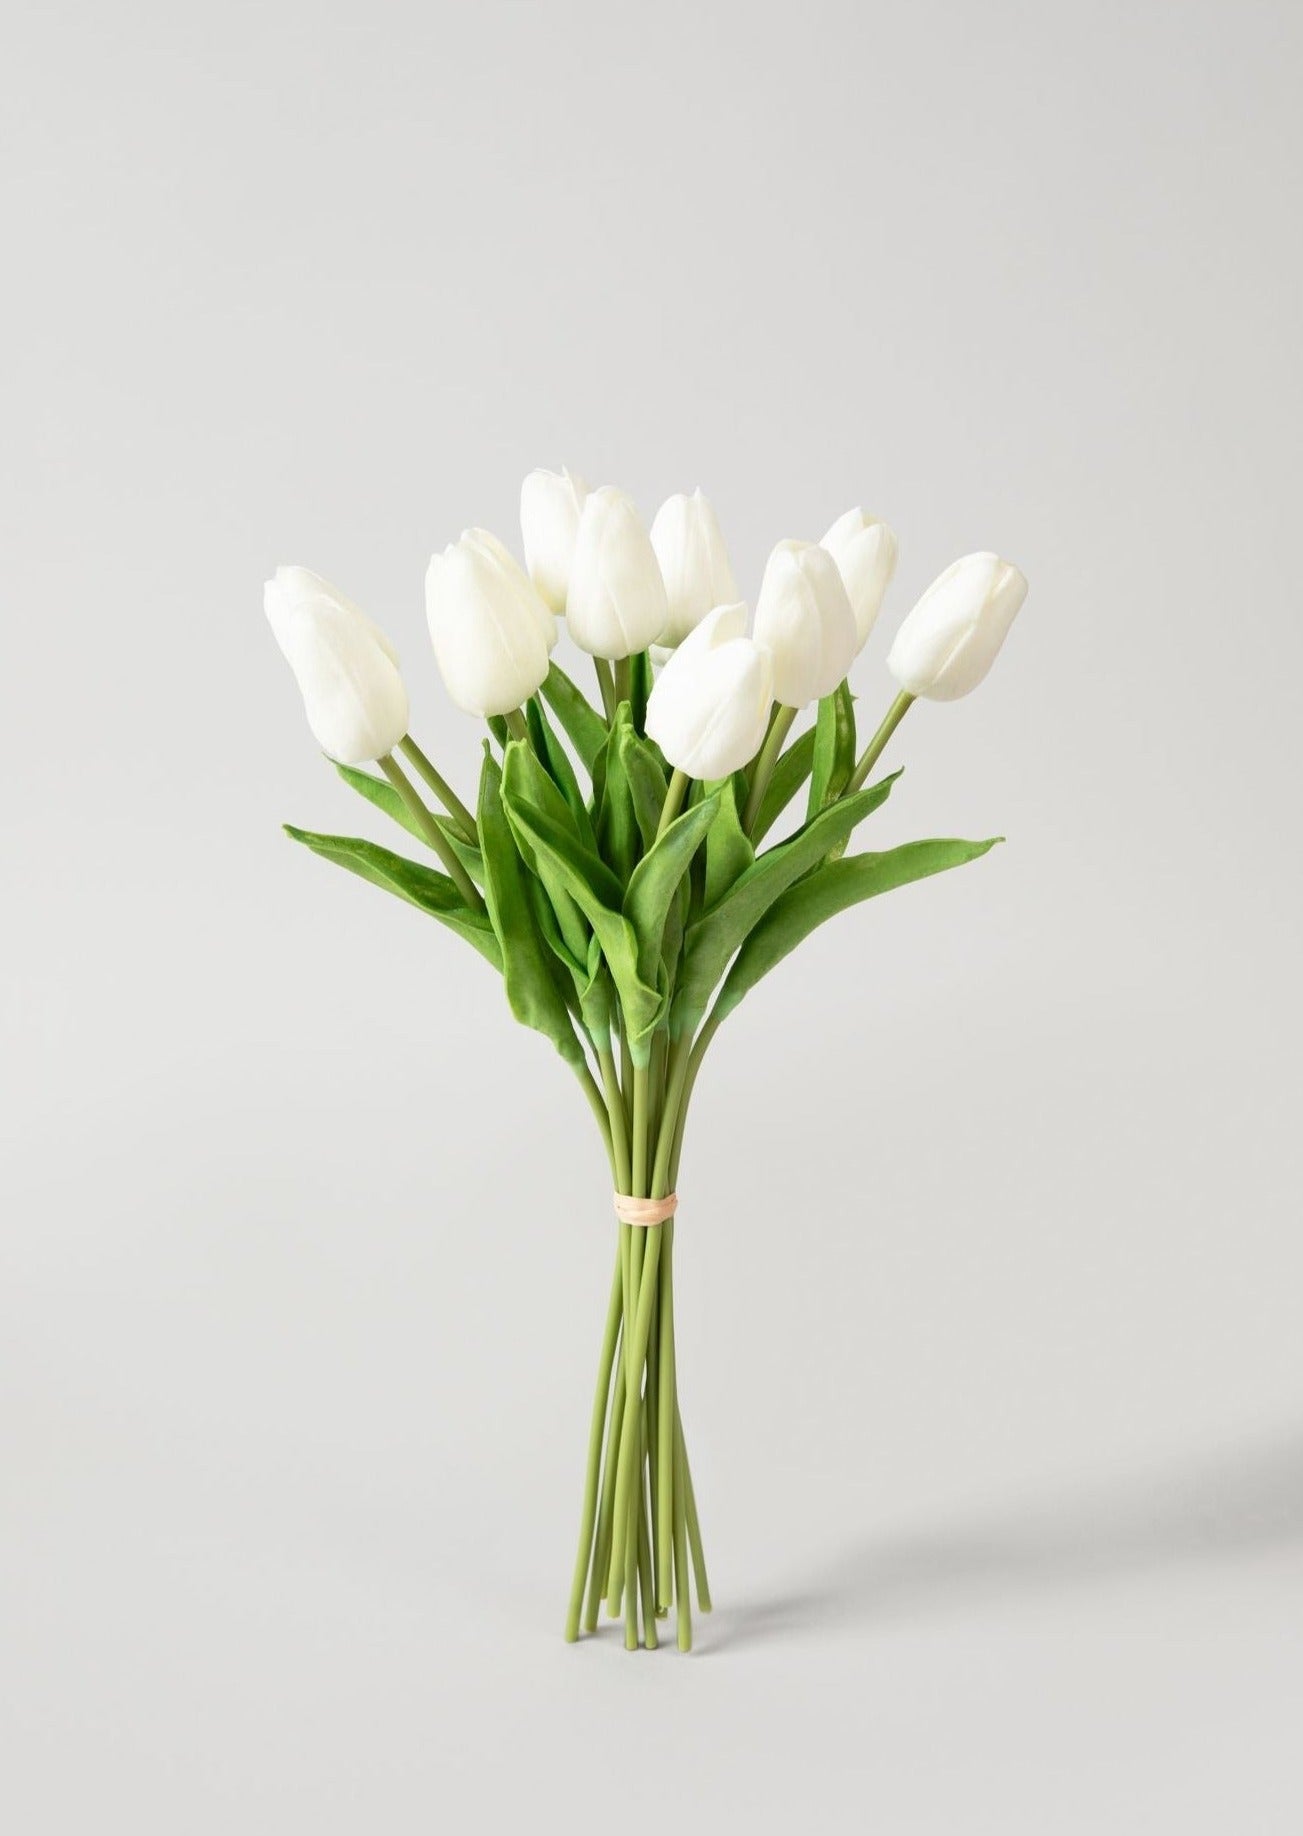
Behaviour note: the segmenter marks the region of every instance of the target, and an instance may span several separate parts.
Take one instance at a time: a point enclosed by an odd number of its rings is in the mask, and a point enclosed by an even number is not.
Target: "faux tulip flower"
[[[465,712],[481,716],[502,715],[518,709],[536,691],[548,673],[550,652],[556,641],[556,620],[527,575],[497,538],[486,530],[472,529],[431,560],[426,574],[426,611],[435,657],[452,701]]]
[[[832,692],[846,675],[859,647],[856,621],[838,566],[830,553],[820,545],[788,540],[779,543],[772,551],[764,573],[755,617],[754,640],[772,651],[774,667],[774,696],[782,706],[798,710]]]
[[[647,648],[664,630],[669,615],[665,587],[651,540],[631,499],[613,487],[602,487],[587,496],[580,516],[569,579],[567,625],[575,644],[591,655],[617,662]]]
[[[659,644],[669,650],[679,645],[712,609],[737,602],[738,591],[724,539],[714,508],[698,489],[691,496],[675,494],[662,505],[651,525],[651,541],[663,576],[668,602],[668,622],[659,636]]]
[[[858,636],[858,649],[862,649],[871,632],[896,568],[898,549],[896,537],[889,525],[855,507],[839,517],[822,538],[821,546],[833,556],[843,580],[855,618]]]
[[[747,614],[744,603],[716,606],[685,638],[658,675],[647,705],[646,730],[672,766],[695,778],[714,779],[726,777],[752,760],[763,742],[773,697],[773,673],[771,655],[745,634]]]
[[[280,567],[264,587],[264,608],[274,634],[298,681],[311,731],[324,752],[343,764],[354,765],[386,757],[406,734],[410,707],[394,649],[386,635],[355,605],[317,575],[302,567]]]
[[[887,667],[907,695],[943,701],[958,699],[973,690],[986,676],[1026,595],[1028,581],[1014,565],[989,552],[978,552],[956,561],[926,590],[902,623],[888,655]]]
[[[564,470],[560,474],[535,469],[523,482],[521,493],[521,521],[526,567],[536,589],[553,613],[560,616],[565,614],[571,566],[580,516],[588,491],[582,479]]]

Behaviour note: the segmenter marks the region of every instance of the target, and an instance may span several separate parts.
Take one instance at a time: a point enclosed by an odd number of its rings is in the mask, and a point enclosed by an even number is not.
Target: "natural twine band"
[[[662,1198],[647,1198],[615,1193],[613,1197],[615,1213],[620,1222],[629,1226],[646,1228],[660,1225],[674,1216],[677,1208],[677,1193],[671,1193]]]

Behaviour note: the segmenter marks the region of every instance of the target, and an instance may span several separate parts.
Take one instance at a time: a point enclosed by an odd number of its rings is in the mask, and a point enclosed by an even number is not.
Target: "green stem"
[[[443,804],[450,817],[469,845],[479,846],[479,838],[475,818],[409,733],[400,741],[399,746],[419,775]]]
[[[383,772],[417,821],[423,835],[442,862],[468,909],[479,916],[486,911],[483,900],[438,824],[391,754],[378,761]]]
[[[604,658],[594,656],[593,661],[605,715],[608,726],[613,722],[617,705],[614,678],[610,662]]]
[[[640,1480],[637,1507],[637,1543],[638,1571],[641,1589],[644,1643],[648,1649],[657,1649],[659,1642],[656,1626],[655,1581],[646,1497]]]
[[[605,1093],[605,1108],[609,1124],[614,1175],[620,1191],[628,1194],[631,1174],[628,1133],[624,1102],[614,1058],[609,1045],[597,1052]]]
[[[658,1374],[657,1417],[659,1436],[656,1450],[657,1574],[657,1605],[665,1609],[670,1605],[672,1593],[673,1477],[676,1406],[676,1356],[674,1334],[672,1274],[673,1219],[663,1223],[658,1300]]]
[[[608,1312],[599,1361],[599,1369],[590,1422],[590,1430],[580,1536],[565,1627],[565,1640],[572,1643],[578,1636],[585,1581],[592,1551],[597,1510],[601,1455],[614,1360],[621,1320],[621,1271],[617,1260],[608,1307]]]
[[[522,711],[518,708],[510,711],[504,717],[508,730],[513,738],[529,743],[529,729]]]
[[[742,821],[743,830],[750,835],[758,816],[763,797],[789,731],[797,715],[797,710],[779,704],[756,763]]]
[[[683,803],[685,795],[691,782],[690,775],[676,767],[671,776],[659,821],[657,834],[658,838],[678,815]]]
[[[859,760],[842,794],[844,796],[850,795],[862,788],[873,766],[878,759],[915,698],[906,691],[901,691],[893,702],[877,731]]]
[[[694,1490],[681,1419],[676,1405],[675,1437],[676,1449],[682,1455],[682,1474],[685,1492],[685,1510],[687,1534],[696,1581],[698,1604],[703,1613],[712,1612],[712,1603],[705,1563]]]
[[[682,1439],[675,1433],[673,1530],[675,1589],[677,1608],[677,1644],[681,1651],[691,1650],[692,1630],[687,1550],[684,1462]]]
[[[632,667],[631,658],[627,656],[614,661],[613,668],[614,693],[617,707],[621,703],[632,703]]]
[[[625,1381],[622,1348],[618,1348],[615,1364],[615,1381],[608,1418],[597,1532],[583,1622],[584,1631],[595,1631],[608,1577],[608,1561],[612,1538],[615,1486],[618,1463],[620,1429],[622,1424]]]

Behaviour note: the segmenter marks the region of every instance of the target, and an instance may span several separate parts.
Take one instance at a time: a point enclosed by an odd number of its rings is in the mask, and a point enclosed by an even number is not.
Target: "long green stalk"
[[[468,844],[479,846],[479,836],[475,817],[458,796],[410,734],[399,741],[399,747],[417,772],[443,805],[449,816]]]
[[[416,820],[424,838],[438,856],[468,909],[477,914],[483,914],[485,910],[483,899],[429,810],[391,754],[378,761],[382,771]]]
[[[591,1554],[597,1510],[601,1455],[613,1366],[622,1313],[621,1269],[617,1259],[613,1278],[591,1417],[580,1535],[565,1629],[566,1640],[571,1643],[578,1637],[584,1587]]]

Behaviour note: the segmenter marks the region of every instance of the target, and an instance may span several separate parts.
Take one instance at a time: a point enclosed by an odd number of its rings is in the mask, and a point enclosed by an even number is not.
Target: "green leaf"
[[[574,816],[579,833],[591,843],[594,839],[584,797],[581,792],[570,758],[552,728],[540,698],[536,696],[529,698],[526,708],[526,718],[535,752],[562,793]]]
[[[647,740],[636,731],[629,708],[623,703],[617,713],[612,733],[613,746],[619,758],[628,785],[644,851],[652,846],[656,838],[667,791],[667,780],[657,752]]]
[[[501,793],[518,847],[531,871],[541,880],[551,901],[564,944],[566,959],[581,966],[588,960],[589,928],[564,879],[558,876],[550,859],[539,860],[515,825],[514,814],[517,803],[538,810],[571,839],[584,858],[598,859],[591,846],[581,837],[574,815],[562,794],[527,742],[510,740],[504,756]]]
[[[653,669],[650,651],[644,650],[633,655],[630,660],[630,687],[632,720],[636,731],[641,734],[645,724],[646,709],[653,684]]]
[[[729,972],[712,1013],[712,1020],[728,1016],[761,978],[827,919],[871,897],[976,859],[988,852],[1002,837],[978,842],[950,839],[935,839],[911,843],[883,853],[864,854],[827,864],[782,895],[748,937]]]
[[[571,679],[553,662],[541,688],[541,692],[553,709],[586,769],[591,774],[597,753],[607,737],[606,723]]]
[[[701,1020],[712,992],[733,955],[776,900],[851,833],[860,820],[887,800],[896,774],[838,801],[789,839],[758,857],[716,906],[706,910],[687,930],[676,1002],[676,1025],[693,1027]]]
[[[332,760],[336,770],[344,782],[428,847],[429,843],[405,801],[387,780]],[[459,829],[442,813],[431,811],[433,818],[460,861],[478,884],[483,885],[483,865],[479,849],[466,843]]]
[[[751,837],[756,848],[811,774],[816,736],[815,730],[811,729],[801,735],[780,757],[763,796]]]
[[[667,913],[692,859],[710,829],[720,805],[720,795],[716,792],[673,820],[661,834],[634,871],[625,896],[623,908],[639,939],[639,974],[648,985],[657,980]]]
[[[501,947],[505,990],[514,1018],[550,1038],[563,1058],[576,1067],[585,1063],[584,1051],[575,1034],[568,1007],[557,978],[558,964],[536,925],[527,884],[527,870],[516,847],[501,798],[501,771],[486,745],[480,784],[478,818],[485,868],[485,894],[492,923]]]
[[[617,736],[629,728],[628,704],[621,704],[617,714],[617,724],[595,762],[594,784],[598,794],[595,822],[597,848],[623,887],[627,884],[642,851],[643,835],[626,768],[627,755],[620,747]]]
[[[847,681],[843,681],[832,694],[821,699],[818,706],[807,817],[808,822],[840,796],[852,776],[856,761],[856,727],[852,695]]]
[[[362,839],[308,832],[286,824],[285,833],[314,852],[416,906],[470,942],[495,968],[502,970],[501,953],[488,914],[469,911],[449,877]]]
[[[520,757],[528,752],[522,742],[514,742],[508,749],[503,778],[503,800],[518,846],[548,887],[562,890],[582,914],[597,939],[618,991],[632,1048],[641,1063],[646,1040],[664,1006],[663,992],[640,976],[637,932],[621,908],[624,889],[609,867],[579,841],[564,802],[544,772],[540,775],[555,801],[534,803],[529,792],[538,784]]]
[[[720,797],[719,810],[706,838],[704,902],[707,907],[716,904],[746,870],[754,863],[755,848],[742,828],[740,811],[745,806],[746,790],[745,775],[739,772],[719,783]]]

